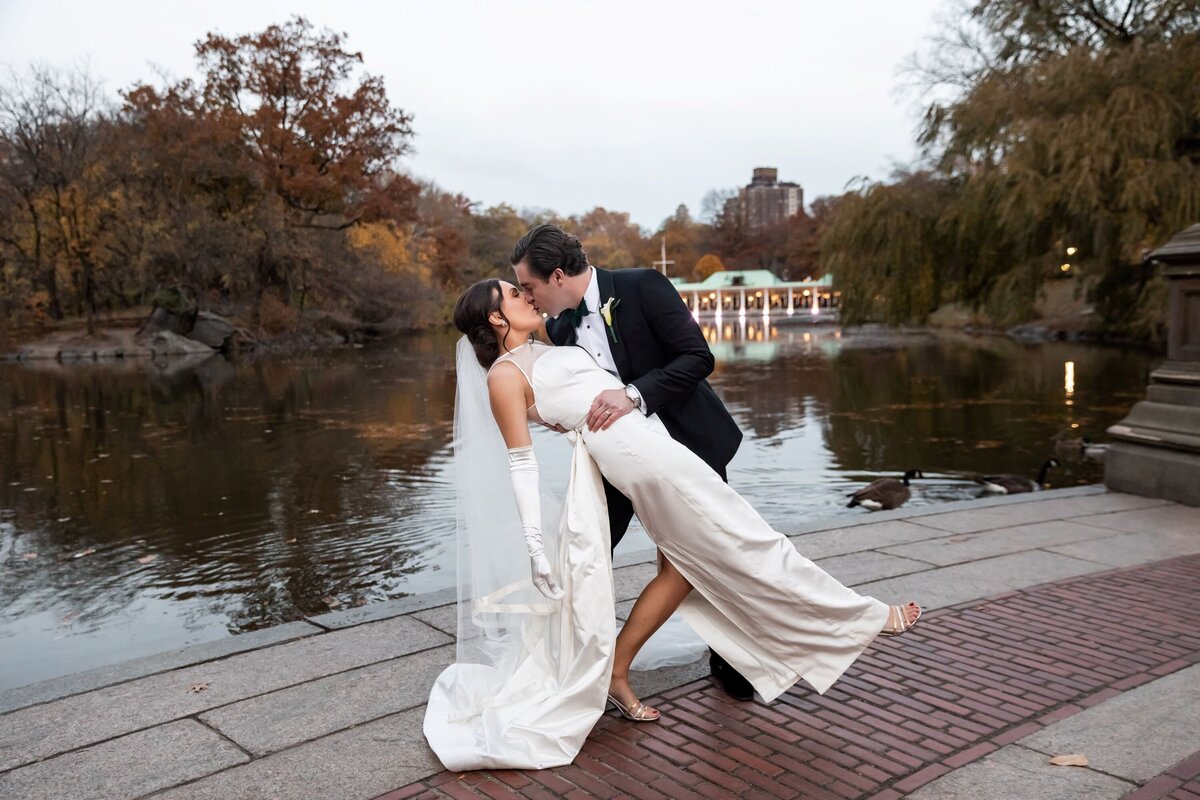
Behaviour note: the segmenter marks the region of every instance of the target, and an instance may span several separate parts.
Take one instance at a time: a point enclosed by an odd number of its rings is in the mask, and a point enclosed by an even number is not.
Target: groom
[[[590,430],[603,430],[627,413],[657,414],[672,437],[694,452],[727,482],[726,467],[740,444],[742,433],[705,378],[713,371],[714,358],[699,327],[668,278],[649,269],[607,270],[590,266],[579,240],[552,224],[536,226],[516,243],[511,258],[518,284],[524,289],[526,298],[540,312],[548,314],[547,331],[555,345],[579,345],[588,350],[598,363],[626,384],[624,388],[603,391],[595,398],[586,421]],[[611,543],[615,547],[625,533],[634,512],[631,501],[605,480],[604,487],[609,511]],[[714,651],[709,659],[713,675],[726,692],[738,699],[751,699],[753,687]]]

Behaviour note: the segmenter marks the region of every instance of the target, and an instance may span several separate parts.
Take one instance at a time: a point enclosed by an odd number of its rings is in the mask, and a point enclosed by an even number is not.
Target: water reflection
[[[1103,431],[1141,397],[1152,359],[1144,353],[1070,343],[1022,344],[1005,338],[923,333],[902,334],[772,325],[768,339],[727,337],[710,326],[704,328],[719,362],[712,380],[748,436],[730,468],[731,481],[772,521],[824,518],[844,512],[844,495],[874,478],[920,467],[929,479],[914,490],[912,505],[977,496],[973,474],[1007,472],[1032,475],[1066,434],[1103,438]],[[1103,466],[1074,452],[1066,459],[1060,451],[1061,467],[1050,475],[1050,485],[1063,486],[1102,481]],[[1063,404],[1062,364],[1070,363],[1071,397]]]
[[[338,608],[452,585],[448,543],[454,524],[449,444],[453,402],[453,336],[441,334],[408,338],[402,344],[301,358],[161,364],[0,366],[0,689]],[[813,323],[808,315],[754,314],[701,322],[718,362],[712,380],[747,436],[730,469],[731,482],[772,522],[781,525],[861,511],[844,508],[845,494],[877,476],[919,466],[932,479],[914,487],[913,505],[974,496],[964,473],[1009,471],[1033,475],[1063,431],[1096,439],[1140,397],[1153,359],[1141,353],[1071,344],[1026,345],[1000,338],[842,331]],[[565,483],[569,451],[560,436],[535,431],[544,473]],[[1102,465],[1061,455],[1063,467],[1050,475],[1055,486],[1098,481]],[[648,546],[644,534],[633,531],[622,549]]]
[[[452,523],[448,449],[454,377],[443,361],[447,337],[422,337],[402,350],[352,351],[308,359],[234,364],[216,357],[188,370],[139,366],[4,367],[0,422],[0,538],[4,580],[0,590],[0,637],[4,637],[0,685],[36,678],[48,667],[59,673],[89,665],[97,649],[128,656],[383,598],[442,586],[449,580],[439,572]]]

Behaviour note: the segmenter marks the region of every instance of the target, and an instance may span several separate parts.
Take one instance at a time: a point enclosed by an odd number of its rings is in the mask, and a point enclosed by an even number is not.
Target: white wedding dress
[[[568,428],[575,450],[560,522],[556,572],[566,597],[522,618],[519,655],[503,664],[455,664],[441,674],[431,692],[424,728],[429,744],[448,769],[543,768],[572,762],[604,708],[611,668],[615,622],[607,514],[600,473],[631,500],[640,521],[661,552],[694,587],[679,611],[690,626],[752,684],[763,700],[772,701],[801,678],[823,694],[884,628],[889,611],[886,604],[848,589],[803,556],[694,453],[673,439],[657,417],[630,412],[604,431],[587,431],[584,421],[597,393],[624,385],[579,347],[552,347],[532,342],[500,358],[492,369],[511,361],[531,384],[539,419]],[[511,538],[513,548],[522,549],[519,530],[494,532]]]

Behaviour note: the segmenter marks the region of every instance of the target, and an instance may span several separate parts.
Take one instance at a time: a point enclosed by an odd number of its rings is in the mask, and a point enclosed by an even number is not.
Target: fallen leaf
[[[1050,758],[1050,764],[1058,766],[1087,766],[1089,762],[1085,754],[1064,754]]]
[[[137,558],[138,563],[147,564],[152,562],[157,558],[156,554],[149,554],[138,559]]]
[[[72,558],[78,558],[92,554],[95,552],[95,548],[88,548],[80,552],[73,555]]]
[[[187,692],[190,693],[198,693],[204,691],[208,689],[209,684],[207,683],[200,683],[194,684],[188,687]]]
[[[322,598],[324,603],[331,608],[335,608],[341,605],[341,601],[331,596],[327,596]]]
[[[295,543],[297,540],[296,536],[292,538],[284,541],[286,542],[284,543]]]

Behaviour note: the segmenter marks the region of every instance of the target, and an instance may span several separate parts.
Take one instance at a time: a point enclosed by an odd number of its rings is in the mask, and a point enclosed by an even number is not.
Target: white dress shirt
[[[615,376],[620,377],[612,352],[609,330],[599,312],[601,301],[596,272],[594,267],[588,267],[591,271],[591,278],[584,297],[589,313],[582,318],[576,329],[576,343],[586,349],[595,359],[600,366]],[[644,415],[648,415],[644,401],[637,407]],[[614,315],[618,311],[614,307]]]
[[[589,352],[602,368],[619,378],[619,372],[612,353],[608,330],[599,311],[601,301],[596,272],[594,267],[589,267],[591,274],[590,282],[584,296],[589,313],[582,319],[576,329],[576,342]]]

